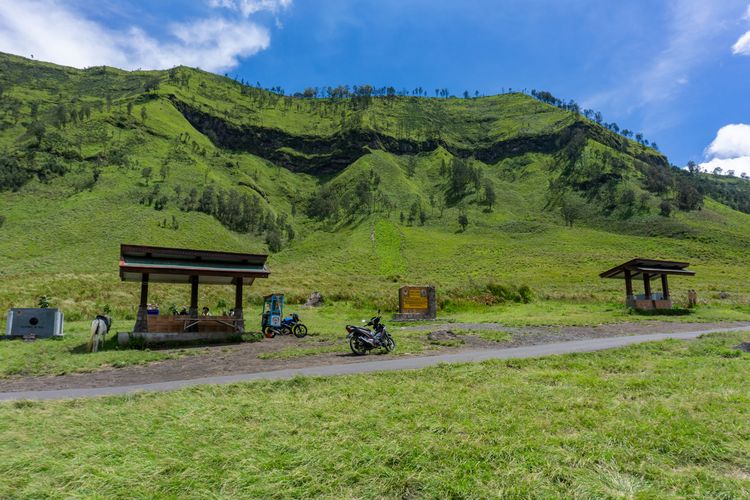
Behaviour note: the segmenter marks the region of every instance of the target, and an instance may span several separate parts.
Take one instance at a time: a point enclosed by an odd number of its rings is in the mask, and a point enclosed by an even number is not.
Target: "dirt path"
[[[9,401],[27,399],[39,400],[76,398],[125,394],[146,391],[170,391],[193,386],[211,384],[226,384],[246,381],[287,379],[297,376],[328,376],[417,369],[429,367],[441,363],[461,363],[482,361],[492,359],[504,359],[536,357],[560,354],[590,352],[627,346],[644,342],[671,339],[690,340],[707,333],[737,330],[737,328],[670,333],[657,333],[597,338],[550,343],[512,348],[475,350],[456,353],[417,357],[390,357],[381,361],[363,361],[356,363],[346,363],[327,365],[319,365],[293,369],[284,369],[269,371],[140,384],[89,388],[76,388],[56,390],[10,392],[0,393],[0,400]]]
[[[292,337],[277,338],[260,342],[204,347],[206,352],[200,355],[120,368],[109,368],[93,372],[55,376],[9,378],[0,381],[0,393],[23,391],[41,391],[129,386],[257,373],[304,369],[312,367],[339,366],[355,363],[382,363],[393,360],[394,356],[382,356],[373,355],[358,357],[351,355],[343,343],[341,353],[316,355],[284,359],[260,359],[259,355],[295,346],[306,347],[330,345],[309,337],[301,341]],[[460,323],[412,327],[408,330],[424,331],[424,336],[433,331],[457,329],[502,330],[514,334],[507,342],[492,342],[471,336],[458,336],[465,344],[458,347],[430,346],[435,348],[414,356],[398,357],[394,359],[415,359],[471,352],[485,351],[593,339],[603,339],[630,335],[663,334],[739,329],[750,329],[750,323],[686,323],[649,322],[645,323],[603,325],[594,327],[573,327],[545,328],[537,327],[511,328],[498,324],[474,324]],[[398,342],[399,328],[392,330]]]

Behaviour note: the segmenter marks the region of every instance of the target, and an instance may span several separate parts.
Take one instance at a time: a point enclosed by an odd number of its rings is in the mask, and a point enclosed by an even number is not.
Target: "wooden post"
[[[643,277],[644,285],[645,299],[647,300],[651,300],[652,298],[651,285],[650,278],[650,274],[644,272]]]
[[[672,298],[671,297],[668,284],[668,277],[666,274],[662,274],[661,277],[663,296],[664,300],[669,300]]]
[[[235,301],[233,314],[236,321],[236,327],[238,332],[244,332],[243,300],[243,278],[239,277],[235,279],[236,286]]]
[[[134,327],[134,332],[148,332],[148,312],[147,308],[148,304],[148,292],[149,274],[147,273],[142,274],[141,286],[140,301],[137,313],[135,326]]]
[[[191,276],[190,279],[191,288],[190,305],[189,315],[194,318],[198,318],[198,276]]]
[[[628,306],[631,306],[632,301],[634,300],[633,293],[632,275],[630,270],[626,269],[624,272],[625,277],[626,293],[626,302]]]

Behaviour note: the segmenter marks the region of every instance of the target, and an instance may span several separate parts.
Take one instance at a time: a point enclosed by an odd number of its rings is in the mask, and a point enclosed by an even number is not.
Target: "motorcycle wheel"
[[[298,323],[293,328],[293,334],[298,338],[302,338],[306,336],[308,331],[306,326],[304,324]]]
[[[272,327],[268,326],[267,326],[264,331],[265,336],[268,338],[272,338],[275,336],[276,332]]]
[[[385,350],[389,353],[393,352],[396,348],[396,344],[394,340],[389,336],[388,336],[385,341],[384,346]]]
[[[367,349],[361,341],[356,337],[352,337],[350,340],[350,346],[351,350],[354,354],[359,356],[363,355],[367,353]]]

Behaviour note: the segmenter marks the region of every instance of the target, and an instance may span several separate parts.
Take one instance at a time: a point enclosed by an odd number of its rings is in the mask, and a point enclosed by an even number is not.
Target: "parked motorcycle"
[[[296,313],[292,313],[292,315],[283,319],[282,322],[282,327],[288,328],[296,337],[301,338],[307,335],[308,330],[306,326],[301,322],[299,317]]]
[[[278,335],[283,335],[294,334],[298,339],[306,336],[308,332],[307,326],[301,323],[299,316],[293,312],[291,316],[283,318],[280,326],[276,327],[272,326],[267,326],[264,331],[267,337],[272,338]]]
[[[396,343],[386,329],[385,325],[382,324],[381,319],[380,310],[378,314],[367,322],[365,327],[350,325],[346,325],[347,336],[352,352],[356,355],[363,355],[373,349],[382,348],[389,352],[393,352],[396,348]],[[371,325],[372,330],[368,329]]]

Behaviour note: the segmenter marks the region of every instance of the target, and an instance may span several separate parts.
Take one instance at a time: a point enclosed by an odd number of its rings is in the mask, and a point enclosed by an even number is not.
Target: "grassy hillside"
[[[675,293],[695,287],[701,297],[712,302],[727,291],[729,303],[744,310],[750,296],[742,285],[750,275],[744,252],[750,242],[750,216],[718,202],[742,209],[747,185],[700,177],[700,183],[672,170],[661,153],[621,137],[576,114],[549,106],[521,93],[474,99],[399,97],[358,97],[347,99],[304,99],[281,96],[184,66],[163,72],[128,72],[102,67],[78,70],[0,54],[0,308],[33,304],[44,293],[72,317],[90,314],[107,303],[122,317],[134,314],[135,287],[117,281],[117,255],[120,242],[249,251],[272,251],[272,278],[251,288],[253,298],[271,290],[286,292],[298,300],[318,289],[330,298],[394,307],[397,287],[404,283],[436,283],[443,302],[490,302],[485,287],[490,281],[510,286],[529,285],[539,299],[620,301],[621,283],[599,281],[598,272],[637,255],[690,260],[699,274],[694,280],[674,282]],[[156,286],[153,299],[162,304],[186,302],[187,289]],[[201,300],[211,304],[231,290],[205,289]],[[697,202],[698,191],[714,196]],[[466,218],[465,230],[457,223],[460,215]]]

